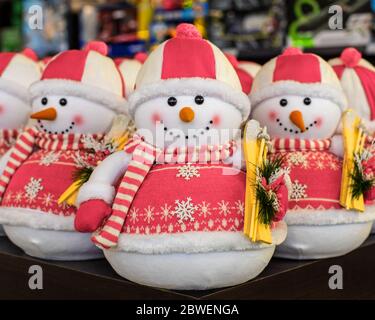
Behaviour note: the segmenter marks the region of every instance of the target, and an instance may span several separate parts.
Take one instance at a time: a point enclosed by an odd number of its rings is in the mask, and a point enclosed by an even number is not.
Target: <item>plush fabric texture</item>
[[[125,91],[122,77],[118,69],[113,60],[103,54],[108,50],[102,49],[107,46],[101,42],[89,44],[82,50],[69,50],[62,52],[51,59],[45,68],[43,72],[41,80],[35,84],[30,88],[32,98],[40,97],[45,94],[71,95],[85,98],[91,101],[98,102],[104,106],[119,111],[124,109],[124,93]]]
[[[124,151],[132,155],[132,159],[123,178],[118,189],[113,206],[113,212],[104,225],[92,238],[95,243],[104,248],[116,247],[118,238],[123,228],[130,209],[134,206],[137,198],[141,197],[138,192],[142,186],[144,187],[143,181],[151,179],[146,179],[152,167],[159,166],[154,164],[154,160],[157,163],[176,163],[180,164],[193,163],[207,163],[216,164],[218,161],[229,158],[234,153],[236,146],[232,142],[222,146],[211,146],[193,147],[188,149],[184,148],[179,149],[171,148],[163,150],[156,148],[146,142],[139,136],[135,136],[131,142],[129,142]],[[149,192],[140,192],[147,195],[146,199],[142,199],[141,203],[152,203],[158,200],[147,198],[150,196]],[[149,226],[140,226],[134,229],[134,233],[138,229],[143,229],[148,233]],[[191,206],[189,198],[185,203],[186,206]],[[186,173],[181,171],[181,175],[186,179]],[[146,218],[147,224],[150,224],[150,218]],[[187,218],[177,218],[181,222]],[[162,177],[167,172],[162,172]],[[152,190],[157,186],[152,185]],[[153,215],[152,210],[148,215]],[[185,167],[185,171],[191,169]],[[164,193],[166,198],[168,193]],[[222,170],[218,170],[223,174]],[[160,184],[159,180],[156,184]],[[142,206],[141,210],[145,210]],[[162,232],[169,231],[167,229]]]
[[[317,55],[303,53],[299,50],[287,49],[284,53],[266,63],[257,74],[254,80],[250,97],[253,107],[265,100],[271,98],[286,94],[291,95],[306,95],[328,99],[339,105],[342,110],[346,109],[347,102],[339,81],[331,66]]]
[[[35,128],[31,128],[21,134],[14,147],[0,181],[2,207],[9,208],[16,208],[15,212],[21,212],[24,208],[26,213],[30,209],[41,212],[45,215],[64,216],[71,216],[75,214],[75,207],[56,203],[59,197],[73,182],[73,172],[84,166],[96,166],[97,162],[103,159],[104,154],[92,152],[88,141],[101,141],[104,135],[85,135],[73,134],[59,135],[41,133]],[[15,221],[19,221],[28,215],[5,215],[9,218],[6,223],[11,224]],[[43,226],[43,220],[41,216],[41,226]]]
[[[0,157],[4,155],[14,144],[16,141],[16,140],[20,133],[20,130],[14,129],[0,129]]]
[[[115,196],[116,191],[114,187],[113,186],[109,186],[106,184],[99,184],[97,183],[93,185],[89,183],[84,183],[80,189],[76,202],[76,206],[78,207],[84,202],[90,200],[96,199],[100,199],[106,202],[107,203],[112,203],[113,200]]]
[[[166,41],[160,45],[149,55],[138,74],[136,82],[136,90],[130,97],[131,101],[129,105],[132,114],[134,114],[136,108],[143,102],[155,97],[185,94],[190,95],[194,94],[209,95],[220,98],[232,104],[240,110],[244,116],[244,121],[250,111],[250,102],[246,100],[246,96],[242,91],[241,83],[233,67],[223,53],[214,45],[208,41],[202,38],[195,26],[187,24],[180,24],[177,28],[175,37]]]
[[[7,52],[0,53],[0,89],[12,95],[17,97],[26,102],[29,102],[28,88],[31,84],[40,79],[41,73],[38,63],[34,59],[30,58],[31,54]]]
[[[195,231],[190,231],[170,233],[148,234],[135,234],[121,233],[117,248],[110,250],[116,250],[126,252],[135,252],[145,254],[162,254],[183,253],[187,254],[220,251],[235,251],[254,250],[269,247],[270,245],[259,242],[253,243],[244,235],[242,231],[229,231],[225,230],[215,231],[206,231],[199,230]],[[277,245],[281,243],[285,240],[287,233],[287,224],[283,221],[273,224],[272,233],[273,245]]]
[[[136,90],[129,96],[128,103],[129,112],[133,117],[138,106],[147,101],[159,97],[169,97],[173,91],[173,95],[181,95],[194,96],[199,95],[215,97],[231,104],[240,111],[244,120],[246,120],[250,112],[250,102],[246,94],[241,91],[243,90],[235,90],[230,86],[223,82],[210,79],[192,78],[186,78],[182,79],[176,79],[160,80],[154,83],[146,85]]]
[[[126,59],[118,58],[114,60],[122,76],[124,82],[125,92],[125,96],[128,97],[130,93],[134,91],[135,84],[136,78],[140,69],[142,65],[142,64],[139,60],[133,59]]]
[[[101,225],[104,220],[110,215],[112,210],[110,205],[109,205],[104,201],[100,199],[94,199],[94,200],[83,202],[79,209],[86,214],[79,215],[78,212],[74,223],[76,231],[83,232],[92,232],[98,229]]]
[[[362,54],[355,48],[345,48],[341,54],[340,58],[334,59],[329,61],[340,80],[345,93],[346,93],[349,103],[349,107],[354,109],[359,112],[361,116],[368,120],[375,120],[375,91],[374,87],[375,79],[375,67],[362,58]]]
[[[274,148],[272,156],[284,156],[284,166],[290,168],[290,176],[292,184],[292,190],[288,207],[290,211],[305,209],[326,210],[342,208],[339,203],[342,168],[342,160],[329,152],[329,140],[316,141],[305,141],[289,139],[279,139],[273,143]],[[320,145],[320,149],[316,147]]]

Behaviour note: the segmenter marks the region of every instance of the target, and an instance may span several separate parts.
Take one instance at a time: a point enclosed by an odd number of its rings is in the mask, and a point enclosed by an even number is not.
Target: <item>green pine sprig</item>
[[[90,177],[94,169],[91,167],[83,167],[74,171],[72,175],[73,179],[73,181],[80,181],[80,185],[82,185],[89,180]]]
[[[352,190],[352,198],[355,199],[359,199],[359,197],[368,191],[373,187],[375,183],[375,178],[369,179],[366,178],[363,172],[362,166],[355,159],[354,164],[354,169],[352,173],[350,175],[352,182],[351,186]]]

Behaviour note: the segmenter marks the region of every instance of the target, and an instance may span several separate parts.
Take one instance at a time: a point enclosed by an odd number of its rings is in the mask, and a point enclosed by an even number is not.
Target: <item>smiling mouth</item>
[[[279,120],[281,119],[276,119],[276,122],[280,125],[278,126],[283,127],[285,132],[293,133],[296,134],[303,133],[303,131],[290,128],[287,127],[283,125],[283,123]],[[315,121],[309,124],[309,125],[305,127],[306,132],[307,131],[311,128],[315,126],[317,123],[317,121]]]
[[[185,135],[185,139],[187,140],[192,138],[194,139],[198,138],[199,135],[205,135],[203,134],[211,129],[210,124],[214,124],[213,123],[212,119],[207,126],[203,129],[204,128],[199,129],[195,129],[196,133],[191,136],[187,135]],[[164,125],[164,129],[166,136],[167,134],[169,135],[174,139],[178,139],[181,137],[180,133],[179,133],[175,135],[174,134],[173,130],[167,130],[169,129],[165,126]]]
[[[75,125],[75,122],[71,122],[68,128],[59,132],[57,131],[51,131],[46,129],[42,123],[41,120],[38,120],[38,125],[39,129],[43,130],[45,133],[52,134],[64,134],[68,133],[72,130]]]

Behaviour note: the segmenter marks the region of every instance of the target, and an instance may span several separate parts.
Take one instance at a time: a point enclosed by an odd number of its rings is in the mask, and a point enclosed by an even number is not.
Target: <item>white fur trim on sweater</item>
[[[117,112],[125,114],[127,113],[126,100],[122,97],[106,90],[76,81],[64,79],[48,79],[39,81],[30,86],[31,100],[46,95],[70,95],[83,98],[100,104]]]
[[[345,97],[344,92],[336,88],[336,87],[325,84],[315,83],[302,83],[295,81],[288,80],[278,82],[265,86],[249,95],[253,108],[263,101],[271,98],[286,95],[291,95],[308,96],[320,98],[328,99],[332,101],[338,105],[342,110],[345,110],[347,106],[347,102]]]
[[[289,211],[284,218],[285,222],[289,225],[331,225],[344,224],[361,223],[370,221],[375,220],[375,210],[371,209],[371,207],[367,207],[365,212],[361,213],[360,212],[342,209],[318,210],[305,209]]]
[[[7,80],[0,78],[0,90],[4,91],[13,96],[15,96],[19,98],[28,104],[30,101],[29,92],[28,94],[27,88],[22,87],[21,85],[14,82],[10,80]]]
[[[23,226],[38,229],[60,230],[69,231],[74,231],[74,216],[61,216],[43,212],[42,211],[24,208],[8,207],[0,207],[0,224],[6,225],[10,225]]]
[[[258,242],[254,243],[249,240],[242,232],[225,232],[219,231],[217,232],[190,232],[170,234],[143,235],[135,234],[121,234],[119,240],[117,250],[128,252],[134,252],[146,254],[184,253],[194,253],[220,251],[232,251],[255,250],[270,246],[270,245]],[[276,227],[272,232],[273,241],[272,245],[277,245],[281,243],[285,240],[287,233],[287,227],[285,222],[279,222]]]
[[[183,95],[192,96],[201,95],[215,97],[233,105],[240,111],[244,120],[246,120],[250,112],[251,107],[249,99],[242,91],[235,89],[226,83],[217,80],[205,78],[205,79],[195,77],[197,78],[188,78],[174,79],[160,80],[154,83],[147,84],[143,85],[140,89],[136,89],[129,97],[129,112],[134,117],[135,109],[141,104],[151,99],[158,97],[167,97],[176,95],[185,96]]]
[[[104,201],[108,204],[112,204],[113,200],[115,196],[115,189],[113,186],[105,184],[97,183],[86,183],[80,188],[79,193],[76,202],[76,206],[79,207],[84,201],[99,199]]]

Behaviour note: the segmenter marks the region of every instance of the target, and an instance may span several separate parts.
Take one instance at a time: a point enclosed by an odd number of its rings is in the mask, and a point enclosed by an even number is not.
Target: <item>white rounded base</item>
[[[70,231],[59,231],[53,230],[35,229],[27,227],[4,225],[4,229],[6,234],[12,242],[23,250],[27,254],[34,257],[50,260],[63,260],[72,261],[97,259],[103,257],[102,252],[90,241],[91,233],[81,233]]]
[[[0,225],[0,236],[6,236],[4,229],[2,225]]]
[[[276,248],[275,257],[301,260],[310,259],[318,259],[334,257],[343,255],[359,247],[366,239],[370,233],[372,225],[372,221],[368,222],[352,224],[322,225],[317,226],[311,225],[288,225],[288,232],[286,240]]]
[[[105,256],[116,272],[121,276],[139,284],[169,289],[188,290],[203,290],[236,285],[247,281],[254,278],[261,273],[268,264],[275,250],[275,246],[270,246],[261,249],[241,251],[215,252],[195,253],[149,254],[131,253],[122,251],[108,250],[104,250]]]

